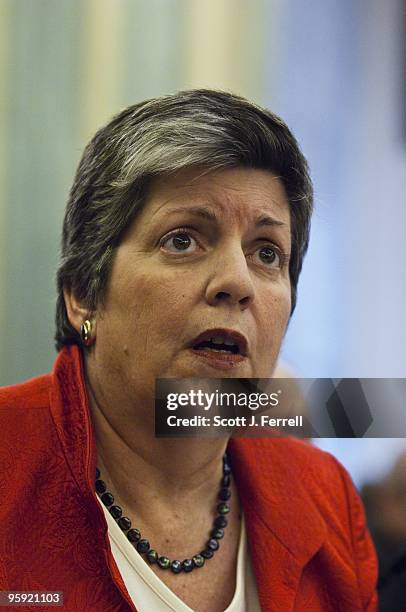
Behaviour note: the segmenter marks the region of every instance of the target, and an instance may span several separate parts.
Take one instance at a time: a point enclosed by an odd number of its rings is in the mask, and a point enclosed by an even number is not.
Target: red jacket
[[[93,491],[96,462],[96,446],[86,397],[80,351],[77,347],[69,347],[60,353],[52,373],[15,386],[0,389],[0,430],[2,438],[0,449],[0,590],[64,591],[64,612],[137,610],[129,597],[111,552],[105,518]],[[366,528],[362,505],[346,471],[333,457],[305,443],[291,439],[236,439],[230,440],[229,449],[233,470],[245,516],[248,537],[261,607],[266,611],[306,610],[311,612],[377,610],[376,590],[377,567],[375,552]]]

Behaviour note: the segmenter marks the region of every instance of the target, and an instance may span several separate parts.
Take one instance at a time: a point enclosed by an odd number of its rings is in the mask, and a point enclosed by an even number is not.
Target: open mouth
[[[190,345],[193,350],[202,354],[208,354],[228,356],[239,356],[242,358],[247,356],[248,348],[248,344],[246,338],[238,332],[233,330],[217,328],[215,329],[207,330],[195,338]]]
[[[231,344],[228,342],[223,342],[215,340],[211,341],[203,341],[194,345],[193,348],[196,350],[204,350],[202,349],[210,350],[221,353],[232,354],[239,354],[240,352],[239,348],[237,344]]]

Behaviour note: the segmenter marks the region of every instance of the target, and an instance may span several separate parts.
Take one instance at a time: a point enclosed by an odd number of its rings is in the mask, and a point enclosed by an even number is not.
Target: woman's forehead
[[[232,168],[209,172],[193,169],[187,169],[169,177],[160,177],[153,181],[146,201],[145,212],[151,217],[164,217],[180,215],[186,213],[195,215],[212,222],[219,221],[221,217],[241,217],[241,221],[249,216],[256,219],[260,225],[281,225],[290,224],[289,205],[284,186],[281,180],[269,171],[246,168]]]

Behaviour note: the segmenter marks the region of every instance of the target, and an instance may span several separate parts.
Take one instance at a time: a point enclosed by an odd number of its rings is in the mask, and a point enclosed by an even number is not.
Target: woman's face
[[[96,339],[92,360],[101,374],[125,386],[129,392],[150,395],[156,378],[175,377],[215,378],[220,377],[265,378],[272,375],[290,313],[289,257],[291,242],[290,217],[287,198],[281,181],[267,171],[237,168],[203,174],[195,169],[182,170],[174,177],[157,179],[152,184],[146,204],[126,234],[116,253],[103,306],[96,318]]]

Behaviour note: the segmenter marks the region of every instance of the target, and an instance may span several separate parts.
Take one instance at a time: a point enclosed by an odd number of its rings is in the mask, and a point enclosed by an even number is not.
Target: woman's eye
[[[177,252],[192,251],[196,248],[197,244],[196,240],[188,233],[182,231],[170,235],[163,239],[161,246],[165,248],[165,250],[172,252]]]
[[[264,264],[269,267],[275,268],[279,268],[281,265],[281,258],[279,253],[277,249],[271,246],[262,246],[256,252],[260,262]]]

